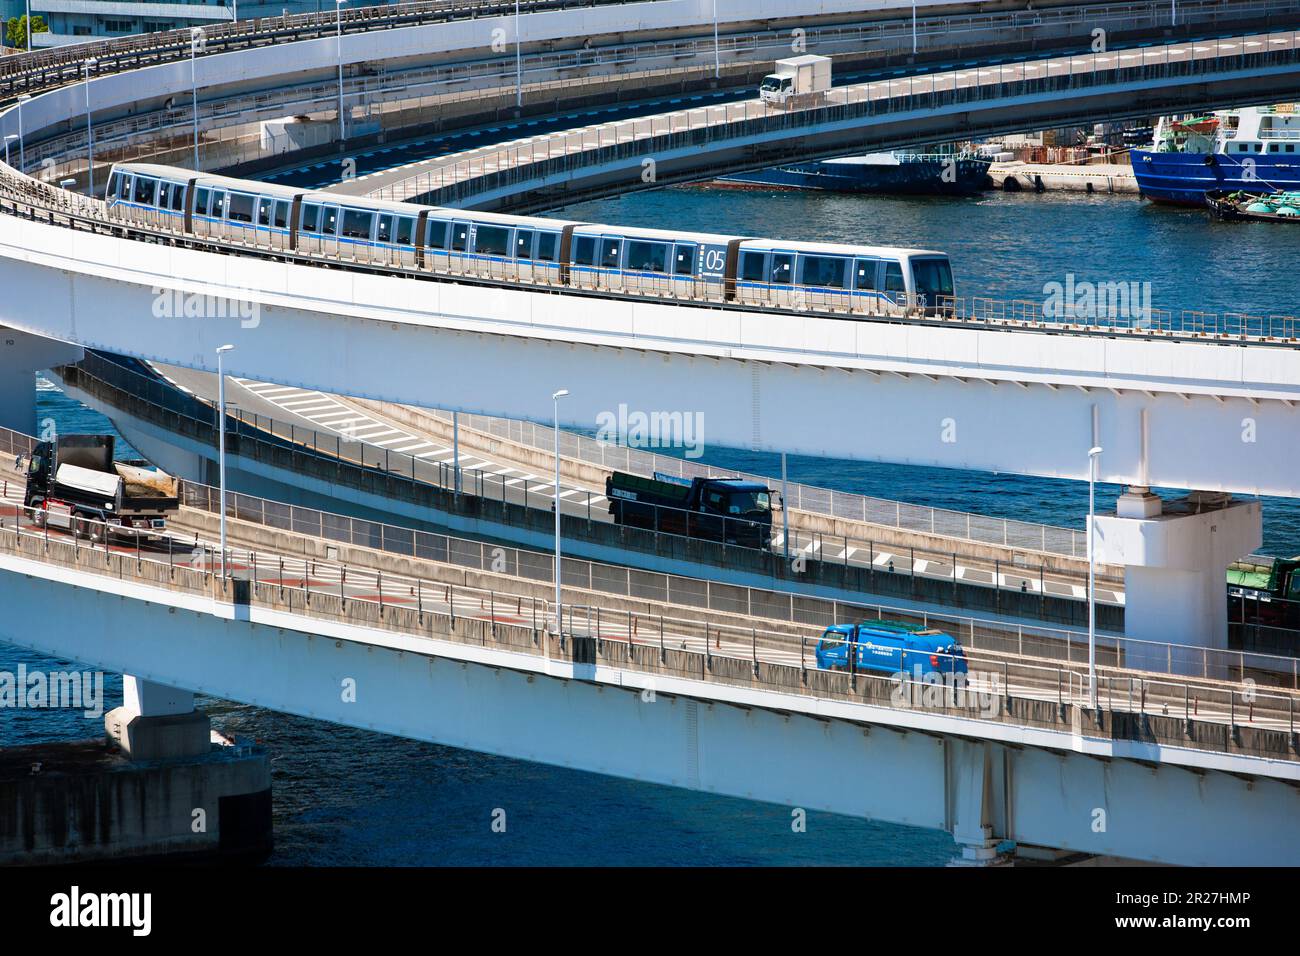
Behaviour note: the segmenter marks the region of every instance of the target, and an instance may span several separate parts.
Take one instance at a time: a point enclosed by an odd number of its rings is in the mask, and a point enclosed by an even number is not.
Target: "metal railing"
[[[1269,65],[1293,65],[1297,61],[1295,32],[1278,32],[1259,39],[1265,49],[1246,53],[1242,38],[1208,40],[1194,45],[1176,43],[932,73],[832,88],[807,107],[779,110],[757,100],[693,108],[659,116],[618,121],[587,128],[560,131],[511,143],[487,146],[451,156],[420,173],[372,192],[375,197],[402,201],[418,196],[435,205],[464,205],[484,193],[619,160],[691,149],[722,141],[749,141],[767,136],[905,112],[934,111],[1018,95],[1066,94],[1115,84],[1175,79],[1215,72],[1230,56],[1229,71]],[[1190,69],[1213,64],[1215,69]]]
[[[954,613],[928,612],[886,603],[847,601],[711,581],[568,557],[564,559],[564,586],[646,601],[655,605],[676,605],[811,628],[810,636],[831,625],[856,620],[901,620],[947,631],[968,649],[1071,663],[1087,660],[1087,634],[1079,630],[1012,624]],[[546,553],[342,515],[228,491],[227,517],[311,538],[384,553],[554,584],[554,557]],[[1135,667],[1144,671],[1198,673],[1205,677],[1236,674],[1239,679],[1300,689],[1300,660],[1293,656],[1218,649],[1101,634],[1097,641],[1100,662],[1113,667]],[[210,514],[219,514],[219,491],[212,486],[187,481],[182,484],[182,504]],[[28,454],[34,440],[0,428],[0,447]],[[582,518],[565,515],[566,537],[577,537]]]
[[[982,544],[1086,559],[1086,535],[1083,531],[1018,520],[943,509],[792,482],[786,482],[787,505],[792,509],[833,518]],[[687,459],[599,440],[561,429],[561,456],[615,471],[651,476],[660,473],[683,478],[708,477],[723,474],[781,489],[779,479],[732,469],[723,469]],[[554,448],[553,429],[540,424],[465,413],[459,415],[461,426],[549,454]],[[444,410],[420,410],[450,423],[453,414]],[[1120,579],[1103,573],[1103,578],[1119,586]]]
[[[830,699],[1078,733],[1081,719],[1099,734],[1178,747],[1295,760],[1295,693],[1261,692],[1253,685],[1098,670],[1098,710],[1087,711],[1087,671],[1076,664],[968,657],[969,674],[933,685],[920,673],[858,671],[854,654],[846,671],[821,668],[806,635],[763,633],[757,630],[599,605],[575,605],[550,633],[547,605],[529,595],[390,575],[387,598],[382,577],[353,582],[349,591],[345,565],[249,551],[236,578],[217,577],[210,549],[186,549],[180,562],[170,542],[166,554],[146,552],[137,538],[134,550],[111,546],[111,529],[90,522],[82,530],[100,544],[25,526],[21,506],[0,521],[0,551],[27,560],[288,613],[307,619],[325,620],[581,664],[595,664],[821,699]],[[300,562],[302,577],[293,579],[294,562]]]
[[[1034,13],[1008,12],[918,18],[915,33],[930,54],[942,50],[962,52],[966,34],[996,32],[998,36],[1044,36],[1081,25],[1111,29],[1161,23],[1167,12],[1162,3],[1150,3],[1058,8]],[[199,168],[211,169],[263,159],[286,151],[262,147],[257,129],[239,138],[237,148],[217,120],[234,120],[226,128],[243,128],[263,110],[278,116],[291,107],[298,114],[319,111],[323,120],[336,112],[337,87],[317,83],[251,94],[231,101],[203,102],[198,109],[202,129]],[[477,78],[512,78],[515,64],[508,58],[345,78],[344,100],[362,104],[366,123],[376,114],[406,112],[416,126],[435,107],[458,101],[456,94],[408,95],[412,86],[458,83]],[[188,102],[177,107],[95,126],[95,138],[103,161],[192,162],[193,145],[183,149],[168,140],[188,138],[194,117]],[[706,36],[553,52],[524,53],[522,72],[609,69],[659,58],[712,58],[716,40]],[[912,24],[898,18],[867,23],[806,28],[805,43],[823,53],[840,52],[858,62],[864,57],[888,57],[892,44],[910,48]],[[788,47],[789,37],[776,30],[721,35],[716,42],[724,76],[737,81],[736,66],[769,62]],[[41,174],[47,182],[76,174],[81,163],[75,152],[85,147],[85,133],[81,126],[26,148],[27,169],[49,159]],[[1300,11],[1300,0],[1227,3],[1220,0],[1204,0],[1183,13],[1183,24],[1276,17],[1284,12]],[[495,91],[479,90],[478,95],[514,106],[515,84],[509,81]],[[535,92],[565,88],[565,82],[529,81],[524,83],[521,95],[525,101]],[[636,73],[664,78],[679,75],[680,67]],[[337,135],[337,127],[331,123],[322,135],[330,139]],[[612,79],[618,73],[572,79]],[[139,133],[153,133],[154,139],[141,143]],[[111,149],[109,143],[129,137],[127,143]],[[395,94],[401,102],[380,102]],[[712,76],[710,64],[702,70]]]
[[[957,551],[910,546],[905,550],[888,542],[792,529],[788,549],[774,526],[772,539],[757,547],[719,540],[721,560],[737,561],[746,550],[774,559],[787,553],[807,564],[853,565],[869,572],[872,582],[923,578],[1030,594],[1076,601],[1072,588],[1080,576],[1048,564],[1041,555],[1013,554],[1008,561],[958,555]],[[362,441],[285,423],[240,409],[228,409],[228,442],[255,458],[265,446],[268,453],[288,448],[308,451],[335,469],[345,463],[399,478],[395,493],[423,486],[462,496],[551,513],[555,496],[538,494],[528,480],[492,475],[480,469],[462,470],[459,476],[451,463],[429,461]],[[96,382],[146,405],[130,407],[135,414],[148,415],[151,408],[163,413],[151,415],[159,423],[177,415],[172,425],[215,446],[215,408],[165,382],[136,373],[91,352],[79,363],[63,371],[69,382],[84,388]],[[693,517],[687,510],[652,505],[653,517],[648,527],[618,526],[621,547],[657,555],[688,552],[698,538],[670,531]],[[574,489],[581,497],[561,498],[564,515],[604,523],[608,500],[602,493]],[[1103,568],[1096,578],[1101,589],[1120,591],[1123,578]],[[574,453],[578,436],[564,435],[561,456]],[[959,565],[980,571],[988,581],[958,575]],[[942,576],[927,570],[931,564],[951,569]],[[1069,590],[1068,597],[1051,588],[1064,584]],[[127,403],[106,396],[111,403],[126,409]],[[896,503],[895,517],[903,515],[903,505]],[[547,488],[552,482],[541,481],[537,486]]]

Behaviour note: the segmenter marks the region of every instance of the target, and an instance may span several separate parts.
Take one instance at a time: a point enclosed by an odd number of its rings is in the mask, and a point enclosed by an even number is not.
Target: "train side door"
[[[880,309],[880,300],[876,292],[879,287],[879,270],[880,260],[857,258],[854,262],[853,291],[853,311],[869,314],[879,313]]]
[[[515,274],[519,280],[529,282],[534,279],[533,268],[534,242],[535,234],[532,229],[519,228],[515,230],[513,252]]]
[[[457,220],[452,222],[450,233],[449,246],[450,262],[453,270],[475,272],[474,262],[469,251],[472,234],[472,225],[467,221]]]
[[[329,256],[337,257],[340,251],[339,238],[339,231],[341,226],[340,209],[337,205],[321,205],[320,220],[320,245],[322,253]]]
[[[598,287],[614,290],[623,289],[622,262],[622,253],[623,241],[621,237],[605,235],[598,240],[597,260],[596,265],[598,272]]]
[[[796,255],[793,251],[783,250],[774,250],[771,254],[768,268],[769,278],[769,300],[772,304],[787,307],[792,305],[794,274]]]
[[[394,216],[389,213],[380,213],[376,216],[372,252],[374,258],[385,264],[394,265],[398,264],[396,250],[394,246],[395,235]]]
[[[672,266],[672,291],[674,295],[690,298],[700,297],[703,293],[702,285],[697,276],[697,262],[699,258],[699,250],[695,243],[679,243],[674,246]]]

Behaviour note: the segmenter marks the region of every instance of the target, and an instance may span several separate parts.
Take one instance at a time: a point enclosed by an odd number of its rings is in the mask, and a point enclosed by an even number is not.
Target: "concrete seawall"
[[[103,740],[39,744],[0,750],[0,865],[36,865],[164,859],[169,863],[193,860],[255,861],[265,857],[272,847],[269,755],[262,748],[213,746],[204,754],[133,763]]]

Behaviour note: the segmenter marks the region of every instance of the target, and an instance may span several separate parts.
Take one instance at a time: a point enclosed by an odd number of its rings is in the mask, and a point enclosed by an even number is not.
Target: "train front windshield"
[[[933,307],[939,305],[945,297],[951,297],[955,292],[950,264],[948,259],[934,259],[912,259],[912,265],[914,288],[920,304]]]

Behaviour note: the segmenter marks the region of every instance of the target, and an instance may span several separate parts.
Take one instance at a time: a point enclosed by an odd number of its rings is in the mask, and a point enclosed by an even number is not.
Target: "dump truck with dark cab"
[[[609,501],[609,513],[617,524],[754,548],[768,548],[771,539],[773,491],[763,484],[734,478],[697,477],[685,479],[658,473],[651,477],[616,472],[607,477],[605,494]]]
[[[55,441],[37,443],[27,463],[24,502],[37,525],[60,528],[99,542],[107,533],[122,536],[148,536],[163,533],[167,516],[179,507],[179,486],[176,478],[148,467],[114,460],[115,437],[108,435],[63,435]]]

